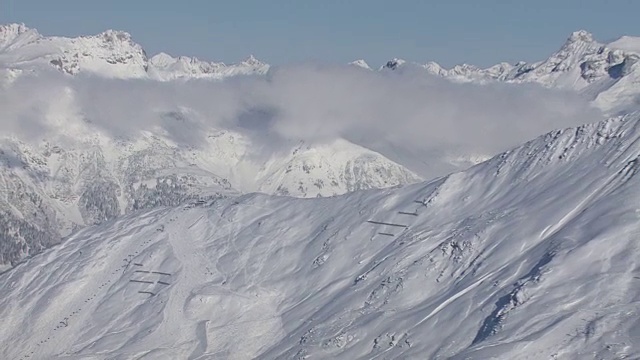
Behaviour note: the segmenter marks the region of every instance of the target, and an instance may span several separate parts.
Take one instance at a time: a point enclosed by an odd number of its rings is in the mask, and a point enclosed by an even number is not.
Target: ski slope
[[[462,172],[428,182],[395,189],[360,191],[330,198],[300,199],[257,194],[137,212],[79,231],[62,244],[29,259],[0,277],[0,338],[2,359],[328,359],[615,359],[640,357],[640,270],[639,266],[640,200],[638,171],[640,159],[640,115],[635,114],[573,129],[554,131]]]

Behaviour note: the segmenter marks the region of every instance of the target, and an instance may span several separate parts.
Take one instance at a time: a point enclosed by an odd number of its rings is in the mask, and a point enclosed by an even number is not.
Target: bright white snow
[[[640,233],[640,197],[637,173],[640,159],[640,119],[635,115],[571,129],[555,131],[461,173],[401,189],[363,191],[332,198],[298,199],[253,194],[229,199],[136,213],[77,233],[66,242],[27,261],[0,277],[0,338],[2,358],[113,358],[117,359],[292,358],[394,359],[399,358],[460,359],[534,359],[635,358],[640,356],[638,315],[640,294],[637,238]]]
[[[586,100],[609,115],[626,114],[638,108],[640,74],[638,38],[626,37],[604,45],[586,31],[573,32],[559,51],[539,63],[498,64],[486,69],[464,64],[447,70],[435,63],[420,65],[393,58],[375,74],[363,60],[351,63],[363,69],[304,66],[273,69],[251,56],[235,66],[161,54],[150,58],[128,33],[110,30],[98,35],[75,38],[45,37],[21,24],[0,25],[0,71],[3,138],[0,144],[0,244],[4,263],[45,250],[0,275],[0,359],[275,359],[331,358],[354,359],[607,359],[640,358],[638,237],[640,233],[640,114],[635,113],[596,123],[549,133],[461,172],[401,188],[388,188],[421,180],[405,167],[441,174],[482,162],[499,149],[550,128],[591,121],[600,114],[586,111]],[[527,86],[523,82],[572,91],[584,99]],[[425,71],[454,81],[482,84],[462,85],[416,76]],[[349,192],[339,197],[300,199],[272,195],[328,196]],[[62,244],[46,249],[71,232]]]
[[[141,46],[133,41],[130,34],[120,31],[109,30],[97,35],[74,38],[41,36],[35,29],[31,29],[22,24],[0,25],[0,64],[2,68],[33,70],[41,71],[53,67],[66,74],[75,75],[82,73],[95,75],[103,77],[124,79],[141,78],[166,81],[182,78],[186,79],[197,78],[220,79],[234,75],[264,74],[270,67],[251,56],[239,64],[230,65],[202,61],[195,58],[183,57],[175,58],[163,53],[149,59]]]

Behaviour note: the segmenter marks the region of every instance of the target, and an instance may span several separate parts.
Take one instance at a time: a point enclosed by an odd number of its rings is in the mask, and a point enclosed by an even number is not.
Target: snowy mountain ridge
[[[131,34],[121,31],[108,30],[98,35],[72,38],[54,36],[46,37],[39,34],[37,30],[28,28],[23,24],[10,24],[0,26],[0,68],[23,71],[37,71],[52,66],[62,72],[71,75],[83,73],[112,78],[126,79],[135,78],[147,78],[157,80],[172,80],[180,78],[202,78],[219,79],[235,75],[264,74],[270,67],[251,56],[239,64],[227,65],[220,63],[202,61],[196,58],[182,57],[175,58],[163,53],[157,55],[149,59],[143,48],[132,40]]]
[[[626,36],[609,44],[603,44],[596,41],[591,33],[581,30],[572,33],[560,49],[545,60],[533,63],[519,62],[515,64],[503,63],[497,64],[485,69],[479,68],[473,65],[465,64],[457,65],[450,69],[443,68],[439,64],[432,62],[422,65],[415,63],[409,63],[401,59],[393,59],[380,69],[393,69],[404,64],[422,67],[433,74],[459,81],[482,81],[497,80],[513,82],[534,82],[550,87],[568,88],[575,90],[580,90],[593,82],[598,81],[616,71],[614,67],[627,61],[627,67],[640,56],[638,49],[639,38]]]
[[[407,66],[423,69],[432,74],[459,82],[484,83],[498,81],[513,83],[533,83],[548,87],[576,91],[584,95],[596,106],[609,115],[621,114],[640,109],[637,105],[640,98],[640,37],[624,36],[617,40],[607,44],[596,41],[591,33],[581,30],[572,33],[561,48],[545,60],[533,63],[519,62],[515,64],[502,63],[483,69],[467,64],[457,65],[450,69],[446,69],[434,62],[423,64],[409,63],[401,59],[392,59],[380,70],[399,70]]]
[[[13,345],[0,350],[4,359],[104,356],[119,358],[203,358],[220,356],[233,359],[318,358],[363,359],[427,358],[432,359],[615,359],[640,357],[638,311],[640,297],[637,236],[640,232],[638,166],[640,159],[640,113],[570,129],[553,131],[465,171],[405,188],[356,192],[338,197],[305,200],[254,194],[135,213],[76,233],[67,242],[31,259],[0,277],[0,314],[7,324],[0,329],[0,342]]]
[[[209,62],[185,56],[173,57],[163,52],[149,58],[142,47],[133,41],[130,34],[122,31],[108,30],[98,35],[73,38],[41,36],[37,30],[29,28],[23,24],[0,25],[0,63],[3,68],[32,69],[42,65],[51,65],[68,74],[77,74],[82,71],[105,77],[128,78],[149,78],[159,80],[171,80],[179,78],[212,78],[217,79],[242,74],[265,74],[270,66],[250,56],[239,64],[229,65],[217,62]],[[542,85],[580,90],[592,83],[604,79],[612,71],[614,77],[626,65],[628,71],[640,55],[640,37],[625,36],[608,44],[598,43],[590,32],[583,30],[572,32],[561,49],[545,60],[534,63],[520,62],[516,64],[500,63],[485,69],[467,64],[457,65],[448,70],[433,61],[423,65],[396,58],[389,61],[379,69],[394,69],[409,65],[422,67],[432,74],[449,78],[458,81],[486,81],[495,80],[515,82],[534,82]],[[367,69],[371,69],[363,59],[349,63]]]
[[[142,47],[134,42],[130,34],[120,31],[109,30],[97,35],[72,38],[43,36],[22,24],[0,25],[0,61],[1,75],[10,81],[25,71],[36,72],[53,67],[66,74],[75,75],[82,73],[103,77],[125,79],[138,78],[164,81],[196,79],[211,79],[218,80],[239,75],[265,75],[271,67],[252,56],[237,64],[227,65],[217,62],[209,62],[185,56],[173,57],[163,52],[149,58]],[[571,34],[561,48],[545,60],[533,63],[519,62],[515,64],[500,63],[485,69],[464,63],[447,69],[434,62],[419,64],[396,58],[389,61],[378,70],[400,70],[406,67],[424,69],[428,73],[458,82],[485,83],[495,81],[514,83],[533,83],[548,87],[578,91],[609,115],[623,114],[626,110],[638,110],[637,100],[640,96],[638,89],[640,82],[640,37],[624,36],[617,40],[606,44],[596,41],[590,32],[579,30]],[[349,63],[364,69],[372,69],[363,59]]]

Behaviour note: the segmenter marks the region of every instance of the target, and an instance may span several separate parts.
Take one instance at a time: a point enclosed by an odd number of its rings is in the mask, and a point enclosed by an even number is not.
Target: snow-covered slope
[[[300,199],[253,194],[235,198],[138,212],[75,233],[70,239],[0,276],[0,344],[0,357],[10,359],[44,358],[187,359],[217,358],[466,359],[615,359],[640,357],[639,284],[640,184],[637,174],[640,158],[640,118],[638,114],[572,129],[554,131],[470,169],[431,182],[398,189],[363,191],[332,198]]]
[[[81,73],[111,78],[129,79],[134,78],[148,78],[156,80],[171,80],[179,78],[205,78],[218,79],[236,75],[263,74],[268,70],[269,66],[259,61],[252,56],[239,64],[227,65],[220,63],[208,62],[186,57],[173,58],[167,54],[161,53],[149,59],[141,46],[133,41],[130,34],[120,31],[109,30],[94,36],[83,36],[75,38],[41,36],[35,29],[31,29],[22,24],[10,24],[0,26],[0,68],[32,72],[45,70],[51,66],[67,74],[74,75]]]
[[[414,183],[420,180],[418,176],[405,168],[374,152],[341,139],[328,144],[313,146],[300,145],[293,150],[291,154],[285,157],[276,158],[269,160],[261,172],[260,191],[271,194],[282,195],[293,195],[299,197],[316,197],[343,194],[347,192],[377,188],[384,188]]]

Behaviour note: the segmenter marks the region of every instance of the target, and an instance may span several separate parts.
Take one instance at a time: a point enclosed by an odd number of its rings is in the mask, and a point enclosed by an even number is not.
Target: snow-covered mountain
[[[204,141],[200,144],[176,141],[167,132],[167,128],[180,130],[191,126],[190,110],[179,106],[173,111],[158,110],[143,102],[134,105],[136,111],[151,115],[160,126],[149,125],[139,134],[115,135],[94,124],[84,110],[102,97],[102,90],[81,104],[76,74],[112,79],[142,79],[168,81],[183,79],[220,79],[238,75],[265,74],[270,67],[251,56],[239,64],[228,65],[185,57],[174,58],[164,53],[148,58],[142,47],[134,42],[128,33],[110,30],[98,35],[73,38],[43,36],[22,24],[0,25],[0,83],[8,96],[12,94],[16,79],[39,81],[40,75],[56,75],[55,70],[62,72],[67,82],[53,86],[45,80],[28,86],[44,88],[55,95],[35,104],[38,109],[38,126],[49,129],[43,140],[26,139],[10,133],[2,134],[0,141],[0,177],[3,191],[0,197],[0,270],[59,242],[65,236],[82,227],[107,221],[136,210],[175,205],[191,200],[202,200],[257,191],[271,194],[301,197],[331,196],[357,190],[404,185],[422,180],[419,176],[378,153],[341,139],[328,143],[295,142],[277,145],[283,150],[263,155],[249,137],[238,132],[207,125],[196,130]],[[107,122],[128,122],[128,118],[142,115],[117,114]],[[108,101],[98,112],[125,105]],[[8,104],[26,100],[16,96]],[[215,96],[200,92],[200,97]],[[94,81],[86,76],[83,81]],[[8,108],[3,115],[12,113]]]
[[[316,197],[337,195],[355,191],[411,184],[419,181],[420,177],[398,164],[391,161],[380,154],[356,145],[345,140],[340,139],[328,144],[313,146],[303,145],[297,146],[288,156],[270,159],[262,169],[259,190],[265,193],[280,195],[292,195],[298,197]]]
[[[357,66],[362,68],[366,70],[372,70],[368,63],[364,60],[362,59],[358,59],[360,60],[356,60],[349,63],[349,65]]]
[[[591,100],[594,105],[611,115],[639,109],[640,89],[640,37],[624,36],[617,40],[606,44],[596,41],[591,33],[581,30],[571,34],[559,50],[543,61],[532,63],[520,62],[516,64],[501,63],[484,69],[468,64],[457,65],[450,69],[446,69],[433,62],[425,64],[410,63],[400,59],[392,59],[380,70],[397,70],[407,66],[424,69],[432,74],[450,79],[454,81],[484,83],[495,81],[502,81],[514,83],[535,83],[550,87],[578,91]]]
[[[554,131],[460,173],[399,189],[362,191],[332,198],[300,199],[253,194],[134,213],[75,233],[68,241],[22,263],[0,277],[0,316],[5,323],[0,329],[1,357],[9,359],[56,358],[181,358],[277,359],[330,358],[357,359],[615,359],[640,357],[638,306],[640,207],[638,167],[640,159],[640,114],[636,114],[570,129]]]
[[[208,62],[193,58],[181,56],[176,59],[165,53],[160,53],[148,60],[150,65],[146,71],[151,79],[166,80],[198,78],[203,79],[220,79],[239,75],[264,74],[268,71],[270,66],[258,60],[253,56],[250,56],[239,64],[225,65],[224,63]]]
[[[340,138],[321,142],[278,139],[263,129],[242,129],[244,122],[220,129],[180,101],[161,107],[143,97],[131,109],[151,109],[124,115],[109,111],[111,97],[93,113],[76,97],[94,77],[158,80],[184,85],[179,79],[216,79],[245,74],[265,74],[270,67],[253,58],[232,66],[161,54],[149,58],[127,33],[112,31],[80,38],[44,37],[20,24],[0,27],[0,81],[9,106],[22,81],[51,71],[66,81],[51,94],[28,93],[37,99],[20,120],[47,128],[34,137],[3,134],[0,145],[0,268],[0,316],[5,324],[0,331],[0,359],[101,358],[201,359],[205,358],[482,359],[605,359],[640,358],[638,313],[640,297],[637,238],[640,233],[640,194],[637,174],[640,164],[640,112],[578,127],[553,131],[463,171],[422,183],[417,175],[381,154]],[[465,64],[448,70],[433,62],[422,66],[394,58],[379,70],[401,72],[411,66],[456,81],[530,83],[578,91],[608,113],[630,112],[638,102],[638,38],[625,37],[608,44],[598,44],[588,32],[575,32],[558,52],[538,63],[499,64],[485,70]],[[442,153],[437,165],[458,168],[485,160],[482,155]],[[121,135],[93,117],[106,112],[106,122],[129,121],[145,125]],[[426,164],[435,160],[409,156],[412,149],[388,147],[383,138],[378,145],[396,157]],[[350,65],[371,69],[363,60]]]
[[[177,205],[190,200],[205,200],[255,191],[301,197],[330,196],[358,190],[410,184],[421,180],[418,176],[379,154],[346,141],[325,145],[300,144],[287,153],[277,153],[265,160],[254,156],[251,142],[240,134],[227,131],[213,131],[206,137],[207,141],[199,146],[189,146],[178,144],[158,134],[150,133],[134,139],[121,139],[92,134],[89,126],[84,137],[72,143],[49,141],[34,145],[14,139],[5,139],[0,148],[0,176],[3,190],[0,203],[2,213],[0,251],[0,264],[7,266],[54,244],[74,230],[84,226],[99,224],[135,210]]]
[[[239,75],[265,75],[271,67],[251,56],[237,64],[226,65],[218,62],[210,62],[183,56],[175,57],[162,53],[149,58],[142,47],[133,41],[131,35],[125,32],[109,30],[97,35],[72,38],[44,36],[22,24],[0,25],[0,65],[2,77],[11,79],[23,72],[38,72],[52,67],[71,75],[83,73],[104,77],[125,79],[138,78],[161,80],[190,79],[194,78],[219,79]],[[400,70],[407,66],[424,69],[430,73],[457,81],[482,83],[494,81],[503,81],[517,83],[537,83],[545,86],[579,91],[592,100],[594,104],[610,114],[622,113],[630,108],[636,109],[639,95],[637,90],[640,79],[640,65],[636,65],[640,57],[640,37],[625,36],[607,44],[596,41],[591,33],[581,30],[571,34],[564,45],[547,59],[533,63],[520,62],[516,64],[502,63],[484,69],[463,63],[447,70],[435,62],[419,64],[399,59],[392,59],[379,69],[384,70]],[[350,64],[367,69],[371,69],[364,60],[357,60]]]
[[[0,26],[0,67],[15,72],[27,71],[31,72],[46,69],[52,66],[64,73],[74,75],[81,73],[111,78],[129,79],[134,78],[147,78],[157,80],[171,80],[179,78],[206,78],[217,79],[237,75],[264,74],[270,67],[251,56],[239,64],[227,65],[222,63],[208,62],[194,58],[184,57],[175,58],[163,53],[156,55],[149,59],[143,48],[132,40],[131,35],[125,32],[110,30],[94,36],[83,36],[74,38],[42,36],[35,29],[31,29],[22,24],[9,24]]]

